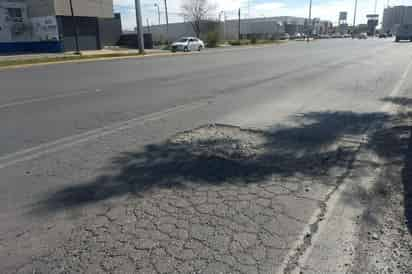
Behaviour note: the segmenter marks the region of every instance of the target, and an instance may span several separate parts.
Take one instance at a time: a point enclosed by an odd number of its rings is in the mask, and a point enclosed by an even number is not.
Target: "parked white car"
[[[205,46],[203,41],[195,37],[183,37],[178,40],[171,45],[171,48],[173,52],[179,51],[183,51],[185,52],[197,50],[197,51],[201,51]]]

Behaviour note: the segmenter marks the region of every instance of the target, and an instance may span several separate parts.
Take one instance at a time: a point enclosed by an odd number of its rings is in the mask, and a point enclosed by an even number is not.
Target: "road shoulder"
[[[319,216],[317,220],[319,225],[315,235],[309,241],[306,250],[294,267],[294,273],[412,273],[412,236],[408,227],[411,198],[409,186],[411,149],[411,126],[409,109],[404,107],[387,121],[369,131],[367,142],[360,144],[360,149],[349,175],[327,204],[327,214]]]

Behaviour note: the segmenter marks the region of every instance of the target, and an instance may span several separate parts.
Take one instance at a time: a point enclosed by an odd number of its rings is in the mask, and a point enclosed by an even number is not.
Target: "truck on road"
[[[396,42],[400,42],[402,40],[408,40],[412,42],[412,24],[401,24],[398,29],[398,30],[396,34]]]

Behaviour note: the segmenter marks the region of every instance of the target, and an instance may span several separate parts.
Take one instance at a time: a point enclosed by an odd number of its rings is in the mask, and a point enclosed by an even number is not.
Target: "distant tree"
[[[183,0],[181,8],[182,13],[185,19],[190,22],[197,37],[199,37],[201,33],[201,25],[202,21],[207,20],[210,15],[214,14],[215,10],[216,10],[216,6],[212,4],[207,0]]]

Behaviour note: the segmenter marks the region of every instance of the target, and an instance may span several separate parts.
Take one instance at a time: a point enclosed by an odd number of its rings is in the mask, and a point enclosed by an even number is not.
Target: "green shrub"
[[[256,36],[252,36],[251,38],[251,42],[250,40],[251,44],[256,44],[257,43],[257,39]]]
[[[240,40],[232,40],[228,41],[229,44],[233,46],[240,46],[241,42],[240,44]]]
[[[219,37],[218,33],[214,31],[209,31],[207,35],[207,45],[210,49],[211,48],[217,47],[217,45],[219,41]]]
[[[242,40],[234,40],[228,41],[229,44],[233,46],[239,46],[248,45],[252,42],[250,40],[244,39]]]

